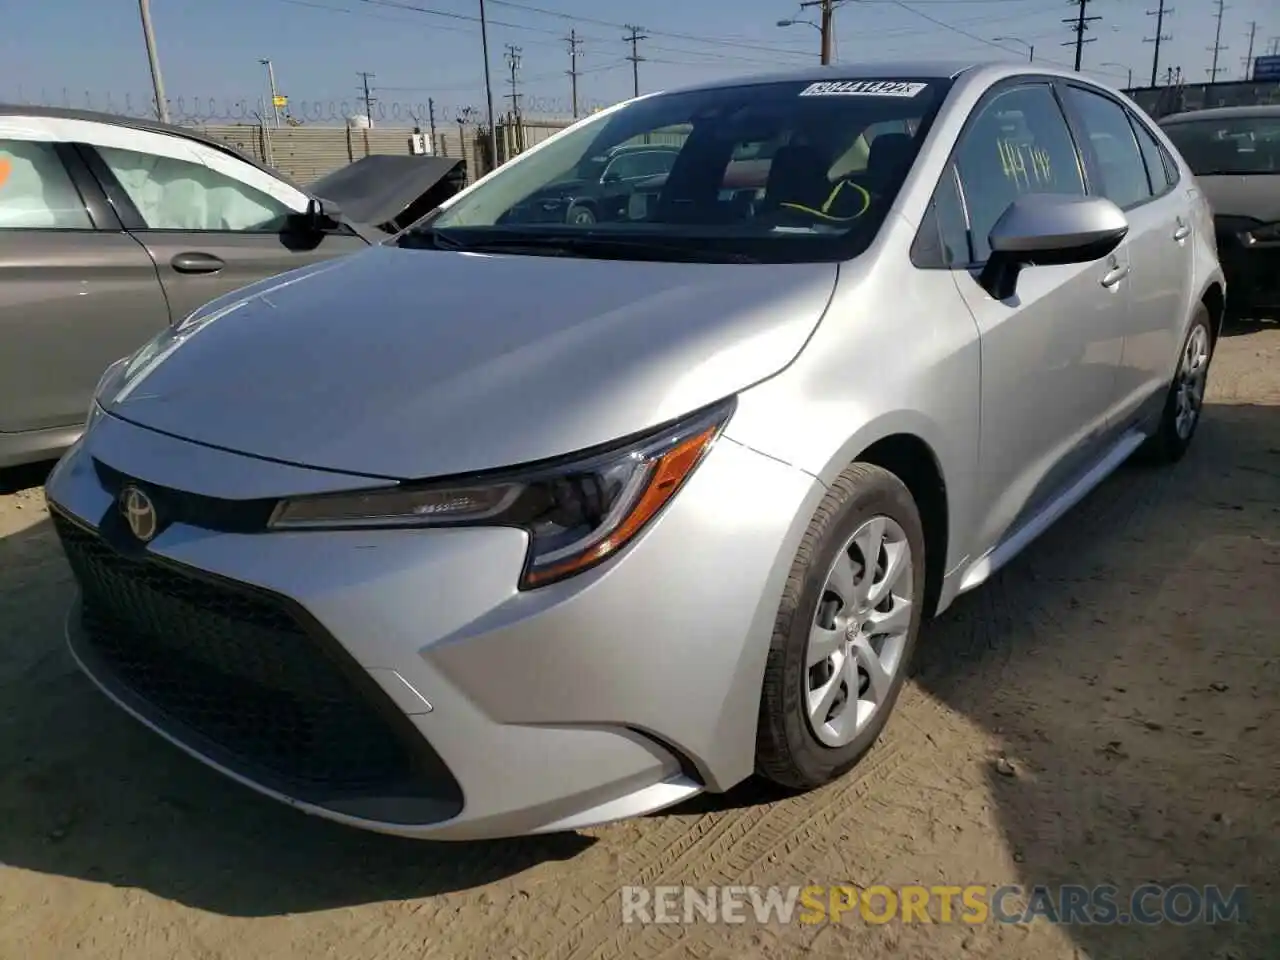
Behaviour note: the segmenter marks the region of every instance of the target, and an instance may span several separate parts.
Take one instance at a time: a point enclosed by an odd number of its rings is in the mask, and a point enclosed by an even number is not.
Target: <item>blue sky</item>
[[[151,0],[162,72],[174,113],[224,119],[256,108],[268,89],[262,58],[272,58],[279,88],[299,116],[323,117],[359,108],[359,70],[374,73],[371,85],[382,110],[409,116],[434,98],[440,122],[451,122],[465,104],[485,110],[478,0]],[[639,43],[641,90],[817,61],[819,33],[807,25],[778,28],[778,19],[812,16],[793,0],[486,0],[496,110],[508,104],[504,45],[520,46],[519,79],[529,107],[557,114],[569,109],[568,32],[581,36],[579,96],[583,104],[612,102],[629,94],[633,83],[623,25],[636,23],[649,38]],[[136,0],[34,0],[9,5],[0,45],[0,99],[144,110],[151,88]],[[1067,0],[847,0],[837,13],[836,60],[879,59],[903,56],[997,58],[1025,56],[1024,43],[994,39],[1011,36],[1036,46],[1036,58],[1071,65],[1070,32],[1061,20],[1076,12]],[[1084,70],[1123,85],[1132,65],[1136,83],[1149,78],[1155,20],[1145,15],[1159,0],[1090,0],[1089,13],[1103,16],[1086,35],[1098,39],[1085,47]],[[1180,66],[1189,81],[1208,79],[1216,0],[1176,0],[1166,23],[1162,65]],[[1258,22],[1255,53],[1266,53],[1280,32],[1280,1],[1229,0],[1223,22],[1220,80],[1242,78],[1250,21]]]

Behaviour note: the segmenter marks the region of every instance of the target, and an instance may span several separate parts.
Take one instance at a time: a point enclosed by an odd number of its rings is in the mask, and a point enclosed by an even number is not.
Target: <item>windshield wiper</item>
[[[600,255],[608,258],[682,262],[759,263],[758,259],[735,251],[717,250],[710,246],[715,240],[699,240],[695,247],[686,239],[610,237],[589,235],[536,235],[487,237],[465,245],[453,237],[444,237],[446,245],[436,242],[439,247],[476,251],[513,251],[524,250],[543,255],[551,255],[588,257]]]

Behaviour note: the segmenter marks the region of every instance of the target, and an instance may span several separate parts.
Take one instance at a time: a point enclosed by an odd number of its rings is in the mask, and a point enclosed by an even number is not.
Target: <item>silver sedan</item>
[[[316,815],[402,836],[454,839],[567,830],[647,813],[758,774],[791,788],[812,789],[847,772],[880,734],[903,685],[922,623],[991,576],[1131,455],[1176,461],[1193,440],[1226,298],[1208,208],[1190,172],[1164,134],[1125,96],[1072,73],[1030,66],[899,63],[723,82],[638,98],[579,122],[457,195],[413,227],[367,250],[225,294],[105,372],[85,432],[47,482],[51,512],[81,591],[67,624],[72,653],[108,696],[171,742],[241,782]],[[620,145],[670,144],[675,162],[590,218],[528,217],[526,199],[577,181]]]

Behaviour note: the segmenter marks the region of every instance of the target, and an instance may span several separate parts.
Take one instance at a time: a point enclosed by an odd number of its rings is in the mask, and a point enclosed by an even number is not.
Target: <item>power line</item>
[[[725,37],[710,37],[669,31],[651,30],[652,36],[691,41],[709,45],[730,47],[797,56],[807,56],[800,51],[778,46],[747,42]],[[621,24],[616,22],[556,11],[515,0],[490,0],[493,4],[570,21],[615,29],[632,29],[630,24]]]
[[[579,48],[583,42],[577,35],[576,29],[572,29],[567,40],[569,46],[570,62],[571,66],[568,72],[571,79],[572,116],[576,120],[579,116],[578,85],[579,72],[578,67]]]
[[[944,29],[958,34],[979,43],[1010,53],[1021,53],[1021,51],[1005,46],[986,37],[965,30],[953,24],[945,22],[917,9],[901,0],[884,0],[916,16]],[[924,2],[924,0],[917,0],[917,2]]]
[[[1210,83],[1216,82],[1220,70],[1218,65],[1220,52],[1230,49],[1221,43],[1221,34],[1223,18],[1225,10],[1225,0],[1217,0],[1217,7],[1215,37],[1213,45],[1208,48],[1212,53],[1212,64],[1209,71]]]
[[[638,66],[641,61],[646,59],[638,54],[638,42],[649,37],[640,33],[641,28],[628,24],[626,28],[630,34],[622,39],[631,45],[631,53],[626,59],[632,63],[634,96],[639,96],[639,85]]]
[[[1062,46],[1075,46],[1074,63],[1074,70],[1079,72],[1081,68],[1083,45],[1090,42],[1095,42],[1096,38],[1085,38],[1085,33],[1089,28],[1090,23],[1103,19],[1099,15],[1086,16],[1089,0],[1069,0],[1080,9],[1077,16],[1062,20],[1063,23],[1071,25],[1071,29],[1076,35],[1073,41],[1064,42]]]
[[[1150,86],[1154,88],[1157,84],[1160,56],[1161,43],[1173,40],[1171,35],[1163,34],[1164,18],[1174,12],[1173,8],[1167,8],[1164,0],[1159,0],[1158,10],[1154,11],[1147,11],[1147,16],[1153,16],[1157,17],[1155,36],[1151,38],[1144,38],[1144,43],[1154,43],[1154,48],[1150,80]]]

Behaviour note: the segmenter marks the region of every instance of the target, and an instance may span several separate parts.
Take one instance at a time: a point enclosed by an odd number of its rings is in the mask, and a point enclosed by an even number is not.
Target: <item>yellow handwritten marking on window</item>
[[[6,158],[0,158],[0,188],[2,188],[10,176],[12,171],[12,163]]]
[[[1004,175],[1013,182],[1018,189],[1032,189],[1034,180],[1034,186],[1048,185],[1054,182],[1050,156],[1048,151],[1030,144],[1013,142],[1008,140],[998,140],[996,146]]]
[[[869,192],[864,188],[857,184],[847,180],[840,180],[831,191],[819,210],[802,204],[791,202],[782,202],[780,206],[795,210],[827,220],[841,222],[852,221],[863,215],[869,207],[871,200]],[[832,205],[846,185],[861,193],[862,207],[852,216],[842,217],[833,215],[829,212]]]

